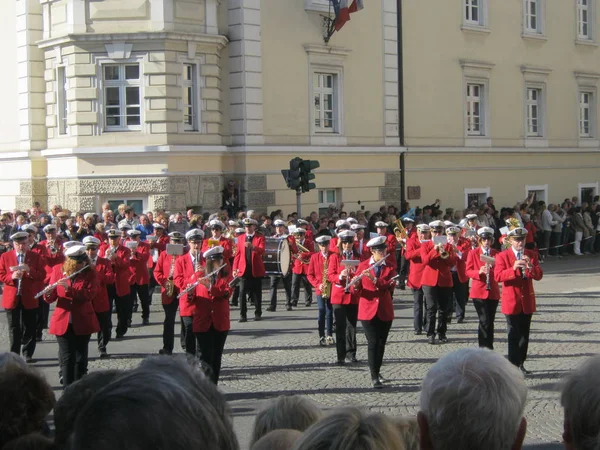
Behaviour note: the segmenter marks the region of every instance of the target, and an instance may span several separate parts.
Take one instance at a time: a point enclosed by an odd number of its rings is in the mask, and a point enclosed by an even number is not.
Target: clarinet
[[[488,273],[487,271],[486,278],[486,291],[490,291],[491,289],[491,282],[490,271],[489,271],[491,268],[488,264]]]

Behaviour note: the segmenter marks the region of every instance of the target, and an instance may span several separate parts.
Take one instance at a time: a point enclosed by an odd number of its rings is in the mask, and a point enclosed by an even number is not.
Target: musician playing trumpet
[[[35,334],[37,313],[39,306],[35,289],[36,285],[46,277],[43,265],[38,256],[29,250],[28,232],[20,231],[10,236],[14,250],[3,253],[0,257],[0,282],[4,283],[4,289],[2,297],[2,306],[6,310],[9,333],[10,351],[17,354],[23,354],[27,362],[32,362],[36,344]]]
[[[175,286],[181,291],[185,289],[194,283],[205,274],[204,261],[201,251],[204,232],[199,229],[192,229],[186,233],[185,237],[188,242],[190,248],[189,252],[176,260],[174,275]],[[193,333],[193,317],[196,305],[195,302],[195,296],[199,289],[198,285],[195,290],[179,300],[181,327],[181,345],[187,354],[196,357],[197,353],[196,339]]]
[[[385,347],[394,316],[394,310],[392,300],[392,296],[396,283],[392,279],[396,274],[395,268],[390,264],[387,258],[387,244],[385,236],[380,236],[370,240],[367,245],[371,252],[371,258],[360,263],[357,269],[357,275],[362,277],[353,288],[359,297],[358,318],[363,326],[368,344],[368,362],[372,384],[375,389],[381,389],[383,380],[380,373],[384,355]]]
[[[38,229],[34,224],[30,223],[22,226],[22,230],[28,233],[29,250],[37,254],[45,270],[46,274],[45,278],[39,281],[35,287],[36,292],[42,291],[47,284],[49,276],[49,271],[48,258],[51,256],[47,246],[36,242],[36,238],[38,235]],[[49,312],[49,306],[42,298],[38,298],[39,306],[37,314],[36,329],[36,341],[42,341],[43,329],[47,328]]]
[[[494,279],[494,264],[489,261],[483,261],[489,258],[495,258],[498,253],[498,250],[492,248],[494,241],[494,229],[487,227],[482,227],[477,230],[479,242],[479,247],[471,251],[467,259],[466,272],[471,281],[470,296],[472,300],[479,319],[478,334],[478,339],[479,347],[483,347],[494,350],[494,322],[497,308],[499,303],[500,293],[498,282]]]
[[[132,312],[137,312],[137,306],[138,296],[142,307],[142,325],[149,325],[150,306],[148,262],[150,257],[150,248],[149,244],[140,240],[141,235],[141,231],[137,229],[132,229],[127,231],[128,239],[126,243],[137,243],[137,246],[133,246],[131,250],[130,273],[130,285],[131,299],[133,303]],[[129,318],[131,321],[131,313]]]
[[[207,227],[211,232],[211,237],[203,241],[202,250],[203,253],[216,245],[223,247],[223,255],[225,263],[230,264],[230,259],[233,258],[232,247],[232,241],[224,236],[223,233],[225,229],[224,223],[217,219],[213,219],[208,222]]]
[[[50,277],[50,284],[56,283],[57,287],[45,295],[45,301],[57,304],[51,319],[49,332],[56,336],[59,348],[59,364],[65,387],[81,378],[87,371],[89,342],[92,334],[99,331],[100,327],[96,316],[92,302],[97,290],[96,271],[89,268],[79,273],[70,279],[66,279],[90,263],[83,244],[72,246],[65,250],[66,259],[63,265],[55,267]]]

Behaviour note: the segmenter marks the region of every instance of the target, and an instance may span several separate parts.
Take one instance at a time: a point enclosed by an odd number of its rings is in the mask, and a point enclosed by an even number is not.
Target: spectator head
[[[320,409],[310,400],[304,397],[294,395],[290,396],[280,396],[274,400],[257,414],[254,425],[253,433],[251,441],[251,445],[271,431],[279,429],[291,429],[303,432],[309,427],[320,419],[321,415]]]
[[[111,208],[111,207],[109,203],[107,202],[106,202],[102,204],[102,212],[104,212],[112,209]]]
[[[54,411],[55,437],[56,444],[60,449],[65,447],[72,432],[75,421],[80,412],[89,400],[100,390],[126,372],[118,370],[104,370],[90,373],[75,383],[68,386],[61,397],[57,402]]]
[[[420,431],[421,449],[449,450],[474,448],[490,450],[508,450],[521,448],[526,432],[526,421],[523,415],[527,394],[523,376],[518,369],[499,354],[486,349],[469,348],[460,350],[447,354],[438,360],[429,371],[423,380],[418,417]]]
[[[186,214],[189,222],[189,220],[191,220],[194,215],[194,211],[193,209],[189,209]]]
[[[391,420],[379,413],[367,413],[355,408],[350,407],[336,410],[309,428],[295,444],[293,450],[313,450],[317,449],[336,450],[377,450],[381,449],[392,450],[404,450],[404,446],[399,433]]]
[[[564,409],[564,425],[563,438],[567,450],[590,450],[600,448],[600,388],[597,382],[597,375],[600,370],[600,356],[597,355],[589,359],[580,367],[567,376],[562,389],[561,404]]]
[[[577,205],[579,202],[579,200],[577,196],[573,196],[571,199],[571,202],[575,205]]]
[[[253,444],[250,450],[290,450],[302,434],[300,431],[291,429],[278,429],[280,430],[275,430],[268,433]]]
[[[494,198],[490,196],[491,197],[487,197],[486,202],[489,205],[493,205],[494,203]]]
[[[418,423],[416,417],[402,417],[392,418],[393,422],[400,434],[404,443],[405,450],[419,450],[419,444],[420,440],[419,433],[419,428]]]
[[[30,434],[24,435],[11,441],[2,448],[2,450],[55,450],[57,447],[53,440],[39,433],[32,433]]]
[[[76,419],[67,448],[72,450],[85,448],[89,450],[103,449],[120,450],[166,449],[171,450],[238,450],[239,446],[234,432],[229,410],[225,400],[211,381],[204,375],[199,367],[183,357],[158,356],[145,359],[139,367],[126,373],[97,392],[85,405]]]
[[[141,214],[139,220],[140,220],[140,224],[145,227],[150,225],[150,223],[148,218],[145,214]]]

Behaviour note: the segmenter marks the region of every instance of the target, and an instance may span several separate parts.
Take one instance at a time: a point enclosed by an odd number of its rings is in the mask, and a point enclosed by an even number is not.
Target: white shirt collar
[[[370,265],[375,264],[375,260],[374,260],[373,256],[372,256],[369,261],[369,263]],[[381,265],[385,266],[386,264],[385,258],[384,257],[384,261]]]
[[[515,250],[512,246],[511,249],[513,252],[516,258],[519,252],[521,254],[521,258],[525,253],[524,249],[523,251],[519,251]]]

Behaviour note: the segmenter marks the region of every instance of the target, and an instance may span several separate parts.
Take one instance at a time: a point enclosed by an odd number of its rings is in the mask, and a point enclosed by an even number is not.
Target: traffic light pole
[[[302,191],[299,187],[299,189],[296,189],[296,203],[297,207],[296,208],[298,218],[302,218],[301,207],[301,197]]]

